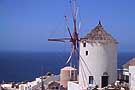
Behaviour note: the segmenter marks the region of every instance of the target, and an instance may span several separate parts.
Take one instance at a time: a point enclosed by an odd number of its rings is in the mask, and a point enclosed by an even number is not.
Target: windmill
[[[76,55],[79,60],[79,57],[82,62],[80,65],[82,66],[82,70],[80,71],[83,73],[81,73],[83,77],[83,81],[85,81],[87,79],[86,74],[84,71],[84,66],[81,64],[84,63],[86,68],[87,69],[89,74],[92,75],[92,74],[84,59],[83,58],[79,53],[79,42],[83,39],[88,39],[86,38],[79,38],[80,24],[81,24],[81,23],[78,25],[79,27],[77,27],[77,17],[78,9],[76,7],[76,0],[71,0],[70,2],[72,13],[73,27],[73,31],[71,34],[71,30],[67,22],[68,20],[67,16],[64,17],[66,22],[66,26],[70,37],[68,38],[56,38],[58,39],[54,38],[49,38],[48,41],[52,41],[65,42],[70,42],[72,47],[71,48],[70,55],[66,63],[67,65],[70,61],[70,65],[72,68],[72,62],[74,61],[71,61],[73,57],[76,57]],[[88,85],[88,83],[84,83],[86,82],[83,83]]]
[[[70,37],[68,38],[56,38],[58,39],[54,38],[49,38],[48,41],[52,41],[65,42],[71,42],[71,47],[72,45],[70,55],[66,63],[66,64],[70,62],[71,63],[72,63],[71,60],[72,56],[73,58],[73,53],[74,55],[78,55],[77,54],[79,48],[79,44],[80,38],[79,40],[78,34],[79,28],[77,31],[77,11],[76,4],[76,0],[70,0],[70,3],[72,12],[73,26],[73,31],[71,34],[71,30],[67,22],[68,22],[68,20],[67,16],[64,17],[66,22],[66,26]]]

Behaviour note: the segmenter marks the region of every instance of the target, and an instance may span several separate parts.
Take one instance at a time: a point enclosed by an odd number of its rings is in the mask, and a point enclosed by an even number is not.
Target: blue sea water
[[[59,74],[60,70],[60,68],[64,67],[69,54],[68,52],[35,52],[0,52],[0,82],[5,81],[5,82],[9,82],[16,81],[14,82],[25,81],[30,81],[43,74],[46,74],[47,72],[51,72],[55,74]],[[127,62],[128,60],[132,59],[135,55],[135,53],[118,53],[118,67],[121,68],[121,66]]]

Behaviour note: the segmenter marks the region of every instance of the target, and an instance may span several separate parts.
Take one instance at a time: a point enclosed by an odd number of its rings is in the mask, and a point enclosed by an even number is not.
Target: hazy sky
[[[69,21],[70,23],[71,21],[71,16],[69,0],[0,0],[0,51],[50,51],[65,50],[65,46],[69,50],[69,47],[62,43],[50,42],[47,41],[48,38],[59,37],[68,37],[67,32],[65,28],[65,23],[64,16],[66,15],[70,17]],[[98,20],[101,20],[102,24],[107,32],[109,33],[119,41],[118,48],[119,52],[126,51],[130,52],[134,52],[135,50],[135,0],[77,0],[77,6],[79,7],[78,22],[82,21],[81,22],[81,26],[80,35],[82,37],[98,24]],[[71,28],[72,27],[71,23],[70,24]]]

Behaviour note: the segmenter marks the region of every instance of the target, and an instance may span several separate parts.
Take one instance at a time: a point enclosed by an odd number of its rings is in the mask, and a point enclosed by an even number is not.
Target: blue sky
[[[69,20],[67,21],[71,22],[71,14],[70,9],[69,0],[0,0],[0,51],[58,51],[65,50],[65,46],[66,47],[68,51],[69,47],[70,49],[69,44],[58,43],[56,42],[48,42],[47,39],[50,38],[57,37],[55,38],[64,37],[68,37],[66,28],[65,27],[65,22],[64,17],[65,15],[69,16]],[[135,1],[133,0],[77,0],[77,6],[79,7],[78,22],[80,22],[81,20],[82,25],[81,23],[80,37],[82,37],[98,24],[98,21],[101,20],[102,24],[107,32],[109,33],[119,41],[118,47],[118,51],[121,52],[134,52],[135,50]],[[70,22],[70,26],[72,29],[72,25]]]

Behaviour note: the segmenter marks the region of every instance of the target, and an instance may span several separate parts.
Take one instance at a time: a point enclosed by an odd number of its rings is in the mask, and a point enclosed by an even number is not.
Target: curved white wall
[[[129,78],[130,82],[129,80],[130,90],[135,90],[135,66],[129,66],[130,80]]]
[[[101,88],[101,76],[103,76],[103,73],[106,72],[108,73],[109,77],[109,83],[110,83],[114,82],[117,78],[117,51],[116,44],[114,43],[103,43],[105,44],[97,43],[88,43],[87,41],[86,46],[87,47],[83,47],[83,43],[81,41],[80,46],[80,57],[81,55],[79,62],[79,84],[82,85],[84,86],[82,87],[87,87],[87,86],[89,82],[89,76],[93,75],[96,82],[96,85],[99,85]],[[88,65],[88,67],[91,72],[91,75],[89,72],[87,68]],[[85,63],[82,61],[81,56],[85,62]],[[88,51],[88,55],[86,55],[86,51]]]

